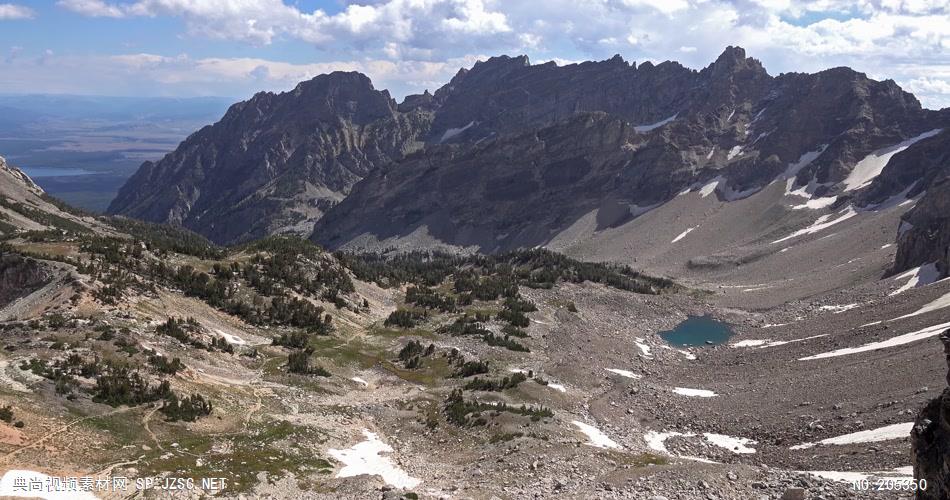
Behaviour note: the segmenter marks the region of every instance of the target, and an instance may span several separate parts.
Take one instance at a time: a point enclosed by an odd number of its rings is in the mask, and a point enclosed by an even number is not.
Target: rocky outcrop
[[[898,237],[898,249],[891,273],[897,273],[926,264],[935,263],[942,277],[950,274],[950,128],[935,136],[920,142],[914,147],[894,156],[885,169],[873,189],[869,190],[869,196],[876,196],[878,202],[886,202],[886,193],[901,192],[908,198],[921,197],[914,207],[903,216]]]
[[[950,497],[950,387],[947,387],[940,396],[930,402],[919,414],[911,434],[914,465],[914,475],[917,480],[926,480],[927,488],[918,491],[917,500],[944,500]],[[945,355],[950,368],[950,330],[946,330],[940,337],[944,347]],[[950,385],[950,371],[946,379]]]
[[[378,166],[387,164],[418,148],[420,136],[428,131],[430,116],[422,109],[401,113],[386,91],[376,91],[367,77],[357,73],[333,73],[312,79],[283,94],[259,93],[249,100],[233,105],[218,123],[199,130],[159,162],[146,162],[126,184],[109,207],[108,213],[183,226],[202,234],[219,243],[229,243],[289,230],[308,234],[314,220],[344,197],[353,185]]]
[[[912,210],[904,214],[898,233],[898,249],[892,273],[896,273],[925,264],[935,263],[941,277],[950,274],[950,176],[945,176],[932,182],[924,195]]]
[[[5,253],[0,250],[0,308],[19,298],[27,295],[40,288],[49,282],[50,277],[48,272],[35,260],[12,253]]]

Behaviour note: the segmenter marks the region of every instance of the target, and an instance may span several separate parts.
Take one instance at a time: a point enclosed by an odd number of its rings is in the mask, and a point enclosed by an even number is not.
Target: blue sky
[[[534,62],[554,60],[562,64],[620,54],[630,62],[676,60],[696,69],[706,66],[728,45],[741,45],[773,74],[790,71],[815,71],[845,64],[879,79],[892,78],[932,108],[950,106],[950,4],[947,0],[551,0],[543,2],[521,0],[227,0],[0,0],[0,93],[46,92],[109,95],[222,95],[242,98],[260,90],[286,90],[301,80],[335,69],[362,71],[397,98],[445,83],[459,68],[496,54],[528,54]]]

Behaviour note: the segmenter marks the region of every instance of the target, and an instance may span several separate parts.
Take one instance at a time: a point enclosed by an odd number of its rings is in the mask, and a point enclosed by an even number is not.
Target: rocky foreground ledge
[[[927,489],[918,491],[917,498],[921,500],[938,500],[950,498],[950,387],[947,387],[940,396],[932,400],[919,414],[912,432],[912,446],[914,462],[914,475],[917,480],[927,480]],[[950,329],[940,336],[948,364],[950,369]],[[950,371],[948,371],[947,380],[950,386]]]

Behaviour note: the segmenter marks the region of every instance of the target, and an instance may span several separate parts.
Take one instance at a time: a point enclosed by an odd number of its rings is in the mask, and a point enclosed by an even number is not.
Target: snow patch
[[[718,395],[714,392],[709,390],[686,388],[679,387],[675,387],[673,390],[674,393],[685,396],[690,397],[702,397],[706,398],[711,397],[715,397]]]
[[[751,339],[749,340],[745,340],[730,344],[730,347],[735,348],[756,347],[768,344],[771,341],[768,339]]]
[[[873,152],[857,163],[853,168],[851,172],[843,182],[844,186],[844,191],[850,191],[862,188],[870,184],[883,170],[891,158],[917,142],[934,136],[941,132],[942,129],[934,129],[892,146],[880,149]]]
[[[802,338],[787,340],[780,340],[774,341],[770,339],[753,339],[741,341],[730,345],[730,347],[735,348],[755,347],[760,348],[766,348],[773,347],[810,340],[827,336],[829,334],[821,334]]]
[[[230,334],[222,331],[223,330],[216,329],[215,332],[225,339],[229,344],[236,345],[247,345],[247,342],[243,339],[235,335]]]
[[[640,379],[641,375],[632,372],[627,370],[619,369],[607,368],[606,371],[629,378],[636,379]]]
[[[673,121],[677,118],[678,114],[677,113],[669,117],[658,122],[652,124],[635,126],[634,128],[635,132],[640,133],[646,133],[663,126]]]
[[[660,345],[659,347],[663,349],[670,350],[674,351],[681,354],[688,360],[695,360],[697,359],[695,355],[688,351],[679,349],[676,349],[666,345]]]
[[[816,210],[828,207],[834,204],[838,200],[837,195],[832,197],[818,198],[811,199],[800,205],[795,205],[791,207],[793,210],[810,209]]]
[[[727,161],[731,160],[742,153],[743,147],[744,146],[738,145],[730,149],[730,150],[727,155]]]
[[[730,451],[737,454],[753,454],[757,451],[749,445],[757,444],[757,441],[746,438],[736,437],[721,434],[711,433],[704,433],[703,437],[708,443]],[[678,456],[671,453],[667,449],[664,442],[671,437],[696,437],[695,433],[667,432],[662,433],[651,431],[644,435],[644,439],[648,446],[650,448],[661,453],[684,459],[700,461],[708,463],[716,463],[706,459],[697,457],[685,456]]]
[[[788,165],[785,172],[782,177],[791,181],[787,186],[786,194],[790,194],[789,191],[794,184],[794,179],[801,170],[810,164],[822,154],[828,146],[827,143],[819,146],[816,150],[803,153],[796,162]]]
[[[565,393],[567,392],[566,388],[564,385],[552,382],[547,383],[547,387],[549,387],[560,392]]]
[[[712,444],[731,451],[737,454],[753,454],[757,451],[748,445],[757,444],[757,441],[746,438],[736,437],[721,434],[709,433],[705,433],[704,436],[707,441]]]
[[[894,424],[874,429],[856,432],[822,440],[817,443],[805,443],[790,447],[791,450],[800,450],[809,448],[819,445],[840,445],[876,442],[906,438],[910,436],[910,432],[914,425],[914,422]]]
[[[757,187],[752,187],[744,190],[738,191],[734,189],[727,183],[724,182],[719,184],[717,188],[719,193],[724,200],[730,202],[744,199],[758,192],[761,188]]]
[[[948,293],[925,305],[920,309],[912,313],[895,318],[889,321],[895,321],[924,314],[944,308],[950,307],[950,293]]]
[[[936,282],[941,277],[935,262],[912,269],[893,278],[895,280],[910,278],[907,282],[896,290],[888,295],[894,296],[916,287],[923,286]]]
[[[380,440],[376,434],[364,429],[363,434],[367,439],[345,450],[329,449],[328,452],[331,456],[346,465],[338,473],[336,477],[350,477],[362,475],[378,475],[388,484],[397,488],[415,488],[421,481],[408,475],[405,471],[395,466],[389,458],[379,455],[383,453],[388,453],[394,451],[391,447]]]
[[[827,358],[842,356],[894,347],[914,342],[920,340],[939,335],[944,330],[950,327],[950,322],[932,326],[918,331],[905,334],[883,341],[869,343],[858,347],[837,349],[837,350],[800,358],[799,361],[804,361]]]
[[[609,449],[607,448],[619,449],[622,447],[612,440],[597,428],[585,423],[576,420],[571,422],[581,430],[588,438],[588,445],[600,448]]]
[[[440,143],[457,136],[474,125],[475,123],[473,120],[463,127],[459,128],[451,128],[445,131],[440,139]]]
[[[368,382],[363,379],[359,377],[353,377],[349,380],[351,380],[360,384],[364,386],[364,387],[368,387]]]
[[[671,241],[671,243],[675,243],[681,240],[682,239],[691,232],[699,226],[695,227],[692,227],[687,229],[677,236]]]
[[[722,180],[722,177],[717,177],[702,187],[699,192],[702,198],[705,198],[714,193],[717,187]]]
[[[853,304],[835,305],[823,305],[819,307],[819,310],[826,311],[830,311],[835,314],[843,313],[849,310],[854,309],[860,306],[860,304],[852,303]]]
[[[644,339],[640,338],[636,338],[635,344],[640,350],[643,355],[648,357],[652,356],[651,351],[651,347],[644,343]]]
[[[790,235],[772,242],[773,244],[782,242],[799,236],[816,233],[856,216],[857,212],[850,206],[837,214],[840,216],[835,219],[831,219],[831,215],[827,214],[820,217],[811,225],[795,232]]]

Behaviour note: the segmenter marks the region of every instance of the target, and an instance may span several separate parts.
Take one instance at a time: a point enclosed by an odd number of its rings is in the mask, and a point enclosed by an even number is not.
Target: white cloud
[[[15,4],[7,3],[0,3],[0,20],[6,20],[29,19],[33,18],[35,14],[33,10],[27,7]]]
[[[297,64],[258,58],[193,58],[186,54],[168,56],[146,53],[125,54],[112,56],[71,56],[44,52],[40,56],[9,59],[3,67],[4,78],[0,80],[0,92],[22,92],[24,88],[46,93],[89,93],[89,88],[100,94],[102,89],[109,89],[108,93],[123,95],[220,95],[247,97],[260,90],[282,91],[290,89],[300,82],[332,71],[358,71],[370,77],[377,89],[390,89],[397,97],[427,88],[433,90],[447,82],[461,67],[471,67],[480,57],[473,56],[449,59],[441,62],[374,59]]]
[[[772,74],[789,71],[816,71],[844,64],[878,78],[891,78],[915,91],[927,106],[950,106],[950,75],[927,70],[945,63],[950,48],[950,3],[946,0],[588,0],[548,0],[541,6],[534,0],[355,0],[336,13],[301,10],[293,0],[59,0],[60,6],[85,15],[118,17],[173,16],[180,18],[190,36],[242,41],[261,46],[290,39],[316,45],[325,57],[343,61],[389,61],[398,66],[428,61],[439,65],[476,54],[527,53],[535,60],[604,59],[618,52],[633,61],[677,59],[694,69],[707,65],[728,45],[743,45],[749,54],[762,60]]]

